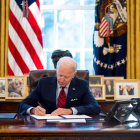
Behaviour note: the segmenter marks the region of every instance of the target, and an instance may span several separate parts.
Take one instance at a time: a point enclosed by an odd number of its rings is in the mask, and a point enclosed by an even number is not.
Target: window
[[[57,49],[68,50],[71,52],[74,59],[77,62],[78,66],[78,70],[82,69],[86,69],[90,71],[90,75],[93,75],[93,41],[94,19],[94,6],[95,0],[40,0],[42,15],[43,23],[42,27],[43,45],[43,64],[45,69],[54,69],[54,68],[51,57],[53,51]]]

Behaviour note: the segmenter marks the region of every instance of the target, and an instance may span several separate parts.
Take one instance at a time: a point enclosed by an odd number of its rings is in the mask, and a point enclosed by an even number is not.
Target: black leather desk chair
[[[30,71],[29,74],[28,82],[29,86],[29,93],[31,93],[33,89],[37,86],[38,82],[38,81],[41,77],[52,76],[56,75],[56,70],[32,70],[34,71]],[[89,80],[89,71],[87,70],[77,70],[77,72],[76,77],[87,80],[88,82]]]

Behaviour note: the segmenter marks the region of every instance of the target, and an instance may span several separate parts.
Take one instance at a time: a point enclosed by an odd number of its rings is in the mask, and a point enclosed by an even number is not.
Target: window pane
[[[43,0],[43,3],[42,0],[40,0],[43,4],[44,5],[80,5],[80,0]]]
[[[54,0],[54,5],[80,5],[80,0]]]
[[[78,52],[72,52],[73,59],[76,61],[77,65],[77,70],[80,70],[80,53]]]
[[[52,52],[57,49],[68,50],[71,52],[74,59],[77,63],[77,68],[78,70],[82,69],[86,69],[89,70],[90,75],[93,75],[93,38],[94,18],[94,9],[92,10],[49,10],[45,9],[43,12],[43,19],[44,21],[42,22],[44,25],[42,29],[43,41],[43,50],[44,54],[43,61],[44,68],[51,69],[55,69],[51,58]],[[87,5],[91,5],[95,3],[95,0],[42,0],[41,4],[46,5],[57,5],[79,5],[79,6],[84,4]]]
[[[94,23],[95,19],[94,21],[95,18],[94,15],[94,10],[84,10],[85,25],[85,48],[93,48],[93,35]]]
[[[89,51],[91,52],[85,52],[85,66],[86,70],[89,70],[89,75],[93,75],[93,51]]]
[[[92,5],[96,3],[96,0],[84,0],[84,5]]]
[[[40,0],[40,4],[41,3],[44,5],[53,5],[53,0]],[[42,3],[42,1],[43,1],[43,2]]]
[[[59,10],[58,13],[58,47],[61,48],[79,48],[81,47],[82,33],[82,25],[81,10]]]
[[[54,46],[54,10],[46,10],[44,11],[43,12],[44,26],[42,29],[43,41],[43,48],[53,48]]]
[[[48,66],[44,68],[49,69],[51,70],[55,69],[51,58],[52,54],[52,52],[46,52],[46,61],[47,59],[46,66]]]

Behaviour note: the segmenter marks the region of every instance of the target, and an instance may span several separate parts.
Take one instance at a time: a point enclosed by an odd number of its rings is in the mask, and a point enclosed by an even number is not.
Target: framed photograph
[[[4,78],[0,78],[0,97],[5,97],[5,78],[3,77]]]
[[[94,84],[103,84],[104,75],[93,75],[95,76],[90,76],[89,79],[89,85]]]
[[[25,77],[23,76],[10,76],[5,78],[6,84],[5,88],[6,94],[5,98],[8,99],[24,99],[25,97],[25,82],[26,84],[25,79]]]
[[[104,77],[105,91],[106,97],[114,97],[114,80],[119,79],[117,80],[122,80],[125,78],[123,77]]]
[[[139,97],[139,80],[137,79],[126,79],[124,80],[114,80],[114,99],[117,100],[130,100],[132,98]]]
[[[97,100],[105,100],[106,99],[105,92],[105,85],[90,85],[89,87],[92,94],[95,98]]]

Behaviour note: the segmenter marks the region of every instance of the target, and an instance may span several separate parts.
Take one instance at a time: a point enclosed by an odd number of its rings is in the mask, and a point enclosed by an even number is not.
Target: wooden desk
[[[57,122],[57,123],[54,122],[48,123],[44,120],[39,121],[34,119],[29,116],[24,116],[18,115],[17,118],[23,118],[25,121],[25,123],[20,125],[19,124],[9,125],[0,125],[0,140],[19,140],[17,139],[24,140],[74,140],[123,140],[140,140],[140,126],[137,122],[121,124],[119,123],[108,123],[101,120],[99,120],[101,116],[93,116],[93,120],[87,120],[87,122],[85,123],[61,123]]]

